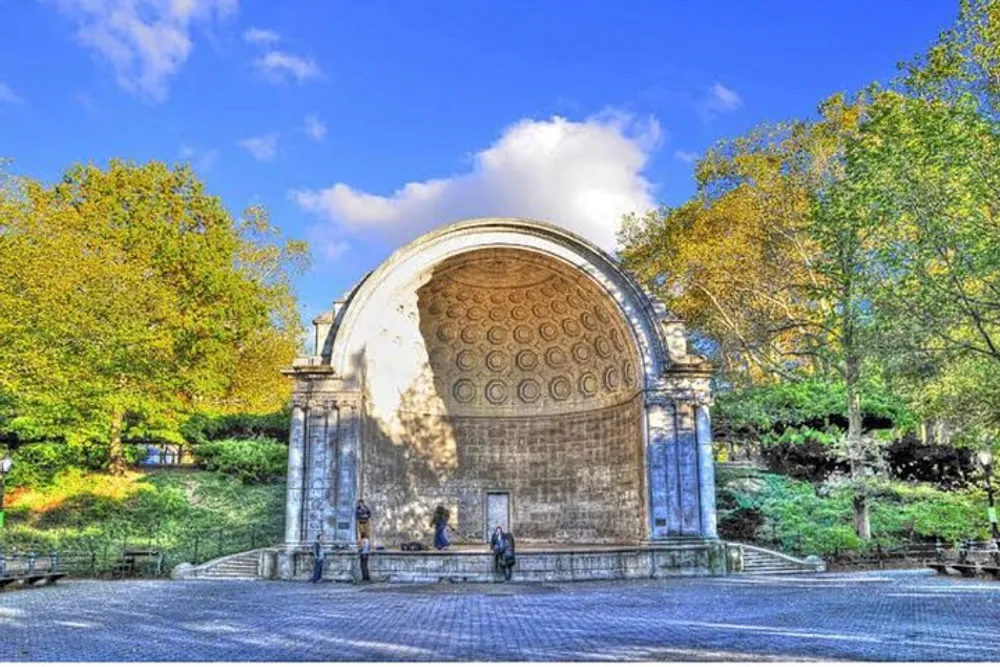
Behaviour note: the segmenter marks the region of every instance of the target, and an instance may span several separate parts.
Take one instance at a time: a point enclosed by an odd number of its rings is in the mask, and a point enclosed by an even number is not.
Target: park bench
[[[41,582],[45,585],[53,584],[65,577],[67,573],[59,569],[59,556],[57,552],[52,552],[49,556],[40,558],[35,553],[19,554],[12,554],[9,558],[0,552],[0,591],[12,584],[17,583],[24,587],[32,587]]]
[[[1000,550],[994,542],[977,542],[970,540],[963,540],[957,550],[941,550],[935,560],[925,564],[940,574],[948,574],[949,568],[959,573],[962,577],[971,578],[981,575],[986,575],[996,578],[1000,578]]]
[[[161,551],[153,549],[132,549],[123,551],[120,560],[113,566],[112,573],[112,577],[132,577],[136,575],[139,564],[144,561],[147,562],[155,563],[155,572],[157,576],[162,572],[163,556]]]
[[[928,567],[933,569],[939,574],[947,574],[947,563],[941,562],[930,561],[926,563]]]

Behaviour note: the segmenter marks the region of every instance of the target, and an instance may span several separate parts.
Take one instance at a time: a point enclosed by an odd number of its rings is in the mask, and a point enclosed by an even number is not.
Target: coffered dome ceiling
[[[638,353],[614,302],[590,278],[564,263],[538,253],[512,249],[493,249],[468,252],[451,258],[434,268],[430,279],[417,291],[420,331],[428,352],[435,387],[450,415],[558,413],[617,405],[633,397],[639,388]]]

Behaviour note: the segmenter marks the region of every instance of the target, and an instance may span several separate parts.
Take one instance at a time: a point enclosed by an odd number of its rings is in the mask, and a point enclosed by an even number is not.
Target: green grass
[[[81,553],[99,553],[102,558],[116,560],[123,548],[150,547],[165,552],[168,566],[184,561],[193,562],[250,548],[251,540],[258,546],[277,542],[281,534],[284,508],[284,484],[249,485],[218,473],[202,471],[165,471],[146,474],[135,472],[119,477],[70,469],[61,473],[46,487],[16,489],[7,496],[7,523],[0,541],[5,552],[21,551]]]
[[[883,548],[914,541],[941,541],[949,544],[965,538],[986,539],[988,534],[985,493],[975,489],[946,492],[927,484],[911,484],[895,481],[885,481],[876,486],[870,496],[870,517],[873,540],[867,543],[856,536],[853,524],[853,497],[849,487],[817,486],[775,474],[719,469],[717,477],[717,501],[721,526],[736,517],[760,516],[763,520],[756,530],[754,542],[792,553],[827,556],[870,548],[877,541]]]

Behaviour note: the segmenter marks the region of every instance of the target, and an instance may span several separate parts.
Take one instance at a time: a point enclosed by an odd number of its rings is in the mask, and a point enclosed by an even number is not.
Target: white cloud
[[[692,163],[700,157],[698,153],[696,152],[681,150],[676,150],[674,153],[674,158],[682,162],[688,163]]]
[[[321,190],[299,190],[289,193],[303,209],[322,215],[328,222],[325,238],[334,238],[347,232],[374,229],[398,240],[406,240],[436,226],[464,218],[488,216],[530,217],[555,222],[586,237],[607,249],[613,249],[622,214],[647,211],[655,206],[651,185],[642,174],[649,157],[662,138],[658,123],[652,118],[642,122],[624,114],[606,114],[575,123],[559,116],[546,120],[524,120],[508,128],[493,145],[475,154],[473,168],[467,173],[407,184],[387,197],[357,190],[342,182]]]
[[[306,80],[320,76],[321,72],[314,60],[302,58],[296,55],[274,50],[267,52],[260,58],[254,61],[254,66],[270,80],[276,82],[281,82],[290,76],[300,83]]]
[[[0,103],[7,103],[14,104],[22,102],[22,98],[15,93],[6,83],[0,81]]]
[[[78,24],[77,39],[111,65],[119,85],[126,90],[154,102],[162,101],[167,95],[168,81],[185,63],[192,51],[191,29],[196,23],[209,24],[234,14],[238,8],[238,0],[58,0],[60,10]]]
[[[262,45],[266,46],[280,40],[280,35],[272,30],[252,27],[243,32],[243,37],[244,41],[251,44]]]
[[[244,139],[237,142],[237,145],[247,150],[255,159],[265,162],[270,161],[274,156],[276,152],[279,137],[279,133],[268,134]]]
[[[699,103],[699,109],[704,118],[711,118],[722,113],[726,113],[734,111],[742,105],[742,99],[738,93],[720,83],[716,82],[710,89],[707,97]]]
[[[183,161],[191,164],[195,171],[202,174],[208,171],[214,166],[218,159],[219,153],[217,149],[198,150],[188,145],[182,145],[178,153],[179,159]]]
[[[327,131],[327,127],[320,121],[316,115],[308,115],[304,120],[304,131],[309,137],[316,141],[322,141]]]
[[[321,242],[319,248],[324,259],[332,261],[339,258],[347,252],[350,248],[350,244],[345,241],[338,241],[326,240]]]

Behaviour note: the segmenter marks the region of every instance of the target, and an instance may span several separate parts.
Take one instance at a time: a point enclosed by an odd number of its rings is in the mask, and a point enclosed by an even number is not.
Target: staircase
[[[260,579],[260,568],[261,548],[249,551],[222,557],[194,567],[184,577],[215,579]]]
[[[774,551],[750,545],[738,545],[742,548],[743,568],[743,573],[757,576],[768,575],[800,574],[822,572],[826,569],[824,561],[812,557],[805,559],[799,559]]]

